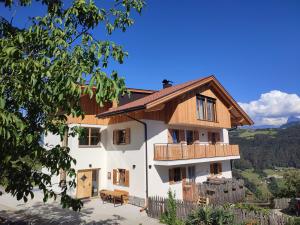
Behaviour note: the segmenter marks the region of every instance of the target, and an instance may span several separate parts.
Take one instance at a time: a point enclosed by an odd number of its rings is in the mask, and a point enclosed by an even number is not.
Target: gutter
[[[135,111],[144,109],[147,108],[143,105],[141,106],[139,106],[131,108],[118,111],[108,112],[110,111],[102,113],[101,113],[95,116],[98,118],[101,118],[117,115],[121,114]],[[136,119],[132,118],[130,119],[133,119],[137,121]],[[141,120],[140,122],[142,122]]]
[[[146,186],[146,199],[144,208],[141,209],[141,211],[147,209],[148,205],[148,196],[149,198],[148,189],[148,155],[147,138],[148,140],[147,124],[144,122],[131,116],[127,114],[125,114],[127,117],[143,125],[144,127],[144,134],[145,150],[145,164],[146,180],[145,182]]]

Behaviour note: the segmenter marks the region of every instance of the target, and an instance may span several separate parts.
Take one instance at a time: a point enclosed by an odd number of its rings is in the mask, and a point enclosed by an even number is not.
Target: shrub
[[[167,207],[166,211],[163,213],[160,219],[160,222],[169,225],[181,225],[184,223],[179,219],[177,218],[176,209],[177,209],[175,197],[175,193],[171,193],[173,192],[170,190],[168,192]]]
[[[233,215],[230,211],[223,208],[224,207],[213,208],[209,206],[205,206],[207,207],[200,207],[195,210],[192,214],[190,214],[185,222],[186,225],[232,225],[234,220],[234,216]]]

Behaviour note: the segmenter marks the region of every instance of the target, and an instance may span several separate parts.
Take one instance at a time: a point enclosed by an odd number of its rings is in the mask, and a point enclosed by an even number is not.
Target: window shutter
[[[216,133],[215,134],[216,138],[216,142],[219,143],[220,141],[220,133],[218,132]]]
[[[118,134],[119,134],[118,130],[113,130],[113,144],[116,145],[118,144]]]
[[[222,174],[222,163],[220,161],[218,164],[218,174]]]
[[[173,143],[172,130],[173,129],[168,129],[168,143]]]
[[[199,141],[199,132],[200,131],[196,130],[195,129],[193,137],[194,135],[193,139],[194,137],[194,141]]]
[[[169,170],[169,183],[170,185],[174,184],[174,170],[175,169],[171,168]]]
[[[115,185],[117,183],[117,179],[116,181],[117,177],[117,170],[115,169],[113,169],[113,184]]]
[[[130,128],[126,128],[125,136],[126,134],[125,139],[126,137],[125,141],[126,139],[126,144],[130,144]]]
[[[125,182],[124,186],[129,187],[129,170],[126,170],[125,173]]]
[[[66,171],[65,171],[61,169],[60,170],[60,179],[59,186],[62,187],[66,186]]]
[[[215,164],[211,163],[210,166],[210,174],[214,174],[214,166],[213,165]]]
[[[180,142],[185,141],[185,134],[184,130],[179,130],[179,140]]]

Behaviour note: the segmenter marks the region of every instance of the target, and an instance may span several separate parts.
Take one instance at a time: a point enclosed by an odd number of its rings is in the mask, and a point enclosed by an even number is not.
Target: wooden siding
[[[239,156],[239,145],[207,145],[195,144],[191,145],[181,144],[154,144],[154,160],[173,160],[192,159],[209,158],[218,157],[235,156]]]
[[[141,110],[128,113],[129,115],[138,119],[146,119],[163,121],[171,125],[176,125],[196,127],[229,128],[231,128],[231,117],[230,112],[224,102],[220,100],[222,98],[206,85],[205,87],[199,88],[184,94],[162,105],[155,111],[149,111]],[[94,98],[90,100],[88,96],[83,96],[81,99],[81,105],[85,113],[84,119],[78,118],[68,117],[68,123],[88,124],[103,125],[113,124],[130,121],[131,119],[124,115],[111,116],[110,118],[100,119],[96,118],[96,115],[109,109],[112,105],[110,102],[103,107],[100,107],[96,102]],[[196,98],[196,94],[200,94],[206,96],[216,99],[216,106],[217,120],[216,122],[200,120],[197,119]]]
[[[186,94],[181,97],[174,100],[168,103],[168,106],[166,114],[167,121],[166,122],[171,125],[202,126],[206,127],[227,128],[231,128],[231,122],[230,113],[227,107],[218,97],[211,89],[208,88],[204,89],[197,89]],[[217,120],[216,122],[208,121],[201,120],[197,119],[196,98],[196,93],[216,99],[216,108]]]

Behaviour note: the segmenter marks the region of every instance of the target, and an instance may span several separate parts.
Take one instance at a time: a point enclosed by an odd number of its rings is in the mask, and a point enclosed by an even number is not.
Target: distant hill
[[[279,128],[255,129],[237,129],[230,132],[230,140],[232,144],[237,144],[240,146],[241,156],[241,160],[235,160],[235,167],[239,169],[245,169],[249,168],[262,169],[278,167],[293,167],[300,168],[300,122],[293,120]]]
[[[285,128],[298,124],[300,124],[300,118],[293,116],[292,116],[288,118],[287,123],[281,126],[280,128]]]

